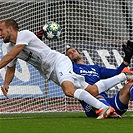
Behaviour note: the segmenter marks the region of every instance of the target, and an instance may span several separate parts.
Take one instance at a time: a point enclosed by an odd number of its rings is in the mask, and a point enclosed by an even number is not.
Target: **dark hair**
[[[70,47],[66,49],[66,54],[68,50],[72,48],[73,47]]]
[[[68,50],[73,48],[74,47],[70,47],[66,49],[66,54]],[[75,48],[76,51],[80,54],[81,54],[78,49]]]
[[[19,29],[19,27],[17,23],[14,19],[11,18],[1,21],[2,24],[4,22],[6,27],[9,28],[7,27],[12,26],[14,30],[18,31]]]

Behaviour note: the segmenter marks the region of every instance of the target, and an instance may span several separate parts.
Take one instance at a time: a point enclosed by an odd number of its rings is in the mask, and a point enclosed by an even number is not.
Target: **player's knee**
[[[85,90],[91,94],[91,95],[95,97],[96,96],[98,95],[98,90],[96,89],[91,89],[87,87]]]
[[[66,96],[68,96],[73,97],[74,95],[75,90],[74,86],[71,82],[67,81],[64,81],[61,85],[63,91]]]
[[[74,92],[69,89],[65,90],[64,91],[65,95],[71,97],[75,96],[74,95]]]

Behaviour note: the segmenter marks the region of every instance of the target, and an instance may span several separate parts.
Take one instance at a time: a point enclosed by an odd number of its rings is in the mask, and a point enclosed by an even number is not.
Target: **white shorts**
[[[87,81],[86,83],[85,80],[84,76],[79,75],[73,72],[73,68],[71,60],[66,56],[64,55],[65,56],[61,56],[56,63],[53,71],[51,74],[50,79],[51,80],[56,83],[56,84],[61,85],[63,81],[70,81],[75,85],[73,86],[77,89],[81,88],[79,89],[85,89],[88,85]]]

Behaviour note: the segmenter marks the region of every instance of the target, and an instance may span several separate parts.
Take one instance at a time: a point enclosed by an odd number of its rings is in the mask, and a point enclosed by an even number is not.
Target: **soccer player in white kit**
[[[97,119],[102,119],[108,117],[113,111],[114,113],[114,108],[110,107],[109,107],[98,100],[89,93],[95,93],[96,95],[112,87],[109,80],[113,80],[112,78],[110,79],[105,80],[97,82],[96,84],[92,86],[85,82],[84,77],[76,74],[73,71],[71,60],[66,56],[54,50],[53,50],[49,47],[43,42],[33,33],[31,31],[25,30],[19,31],[19,29],[18,25],[15,20],[11,18],[12,19],[7,19],[0,22],[0,35],[3,39],[4,43],[9,43],[9,45],[7,49],[8,53],[1,59],[0,64],[0,69],[6,66],[7,64],[7,68],[5,77],[4,84],[1,88],[4,95],[7,96],[9,85],[14,77],[15,69],[16,62],[18,58],[23,60],[29,63],[35,67],[40,73],[43,77],[51,80],[62,87],[63,91],[64,92],[66,96],[73,97],[85,102],[97,109],[98,117]],[[115,77],[113,85],[118,83],[128,78],[126,76],[125,74],[121,74],[121,75]]]

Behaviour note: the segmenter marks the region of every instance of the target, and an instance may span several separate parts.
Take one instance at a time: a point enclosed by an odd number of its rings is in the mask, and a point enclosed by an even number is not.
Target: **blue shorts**
[[[98,94],[104,97],[108,104],[114,108],[117,114],[118,113],[120,115],[122,115],[126,112],[128,108],[128,104],[124,104],[120,101],[119,96],[119,91],[118,93],[111,98],[110,98],[104,93]],[[92,107],[83,101],[80,101],[81,104],[84,109],[87,116],[88,117],[96,117],[99,115],[97,115]]]

